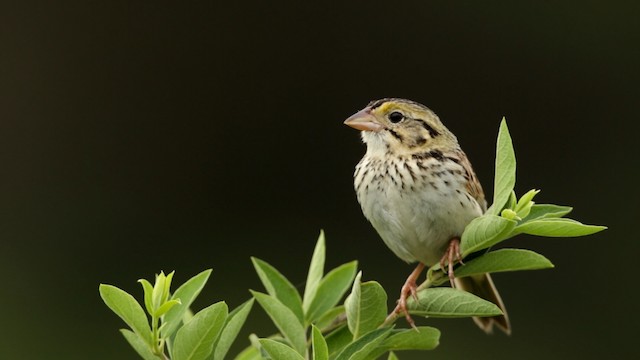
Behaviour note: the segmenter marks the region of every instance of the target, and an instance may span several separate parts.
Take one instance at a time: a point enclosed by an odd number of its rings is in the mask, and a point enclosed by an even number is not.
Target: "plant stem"
[[[153,353],[159,356],[163,356],[166,360],[166,355],[164,354],[163,347],[160,346],[159,332],[158,327],[159,318],[153,315],[152,316],[152,335],[153,347],[152,349]]]

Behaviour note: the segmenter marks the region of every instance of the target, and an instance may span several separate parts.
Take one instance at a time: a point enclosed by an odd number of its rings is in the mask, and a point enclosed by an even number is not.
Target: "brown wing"
[[[466,155],[462,150],[455,151],[455,155],[459,161],[459,164],[463,167],[465,179],[467,180],[466,187],[468,192],[478,203],[481,207],[484,213],[487,208],[487,204],[482,187]]]

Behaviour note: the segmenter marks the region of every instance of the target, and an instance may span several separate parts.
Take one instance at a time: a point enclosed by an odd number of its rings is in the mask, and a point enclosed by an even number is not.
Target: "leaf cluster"
[[[263,338],[253,333],[249,338],[251,344],[236,356],[234,360],[374,360],[386,355],[388,360],[398,360],[396,352],[404,350],[431,350],[438,346],[441,331],[432,327],[400,328],[395,325],[398,314],[387,315],[387,293],[377,281],[362,281],[362,272],[357,272],[357,261],[352,261],[324,273],[326,252],[325,237],[321,231],[311,259],[303,295],[278,269],[261,259],[252,258],[254,268],[264,287],[265,292],[251,290],[252,298],[229,313],[226,303],[221,301],[192,314],[189,308],[209,278],[212,270],[207,270],[193,277],[172,294],[170,290],[173,273],[157,275],[153,286],[148,280],[140,280],[144,291],[144,309],[131,295],[111,285],[100,285],[100,293],[107,306],[130,327],[120,332],[144,360],[160,359],[223,360],[245,321],[255,300],[272,320],[277,332]],[[603,226],[586,225],[564,217],[573,209],[569,207],[549,204],[536,204],[533,200],[540,190],[531,190],[518,198],[514,192],[516,164],[511,138],[506,123],[503,119],[498,136],[493,204],[484,215],[473,220],[466,228],[461,237],[462,258],[471,257],[455,269],[455,277],[463,277],[489,273],[552,268],[553,264],[543,256],[526,249],[504,249],[489,251],[494,245],[520,234],[553,237],[584,236],[604,230]],[[426,281],[419,286],[417,299],[409,298],[408,310],[414,316],[451,318],[493,316],[503,314],[498,306],[475,295],[461,290],[437,286],[447,281],[448,277],[438,263],[428,270]],[[350,289],[348,296],[341,301]]]
[[[218,302],[192,314],[189,308],[208,280],[211,273],[210,268],[191,278],[171,294],[170,288],[174,272],[166,275],[162,272],[156,277],[154,286],[145,279],[138,280],[142,285],[144,293],[144,303],[147,314],[133,296],[114,286],[101,284],[98,291],[106,305],[128,325],[131,329],[120,329],[123,336],[142,358],[146,360],[171,359],[178,360],[220,360],[224,359],[233,341],[237,336],[253,304],[253,298],[229,313],[226,303]]]
[[[440,333],[437,329],[430,327],[420,327],[418,332],[412,329],[396,329],[384,324],[387,313],[387,294],[379,283],[374,281],[362,282],[362,272],[356,274],[357,265],[355,261],[344,264],[324,274],[325,250],[325,238],[322,232],[316,245],[307,277],[307,284],[302,297],[288,279],[272,266],[262,260],[253,258],[254,266],[265,288],[267,293],[252,291],[254,297],[271,319],[278,330],[277,334],[262,338],[253,335],[252,345],[243,351],[235,360],[285,359],[339,360],[374,359],[388,352],[402,350],[426,350],[435,348],[438,344]],[[351,292],[342,305],[339,304],[344,295],[351,288]]]

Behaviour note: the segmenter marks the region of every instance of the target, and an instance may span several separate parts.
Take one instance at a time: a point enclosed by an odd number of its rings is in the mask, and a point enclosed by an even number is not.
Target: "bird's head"
[[[362,131],[362,139],[367,145],[368,151],[375,153],[379,152],[397,154],[408,154],[436,147],[450,147],[457,146],[457,138],[443,125],[438,116],[424,105],[408,100],[396,98],[386,98],[370,102],[366,107],[347,119],[344,123],[349,126]]]

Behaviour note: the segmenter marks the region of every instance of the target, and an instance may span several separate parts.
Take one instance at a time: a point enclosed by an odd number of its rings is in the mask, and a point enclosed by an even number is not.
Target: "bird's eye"
[[[388,115],[389,120],[393,123],[397,123],[403,120],[404,119],[404,115],[402,113],[395,111]]]

